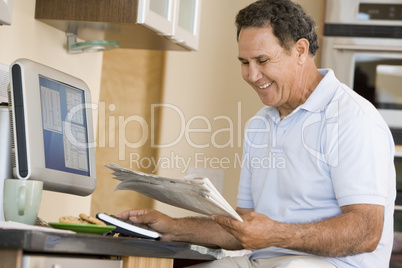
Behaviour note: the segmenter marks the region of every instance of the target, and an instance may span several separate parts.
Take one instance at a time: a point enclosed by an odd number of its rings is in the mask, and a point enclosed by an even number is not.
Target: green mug
[[[42,196],[43,185],[42,181],[29,180],[11,179],[5,179],[4,183],[3,204],[4,213],[4,217],[6,221],[11,221],[34,225],[40,208]]]

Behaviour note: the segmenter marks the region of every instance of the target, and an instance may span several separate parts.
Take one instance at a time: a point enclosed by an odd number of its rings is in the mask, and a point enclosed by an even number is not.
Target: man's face
[[[271,27],[258,28],[252,27],[241,29],[238,43],[239,49],[239,53],[238,57],[242,65],[242,75],[244,80],[249,83],[259,96],[261,100],[265,105],[272,106],[285,109],[292,106],[300,100],[301,90],[300,86],[301,84],[300,67],[297,61],[296,49],[292,48],[288,51],[280,45],[276,37],[273,35]]]

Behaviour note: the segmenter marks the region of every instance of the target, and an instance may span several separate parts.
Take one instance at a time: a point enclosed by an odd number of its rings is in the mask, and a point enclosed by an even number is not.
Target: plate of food
[[[107,225],[102,221],[94,217],[81,213],[78,217],[70,216],[66,216],[60,217],[59,222],[49,222],[49,225],[57,229],[69,230],[74,231],[78,233],[97,234],[102,234],[107,233],[115,229],[115,226]]]

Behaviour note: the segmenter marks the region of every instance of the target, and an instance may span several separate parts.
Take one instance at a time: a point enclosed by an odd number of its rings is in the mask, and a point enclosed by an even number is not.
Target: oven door
[[[391,129],[396,144],[402,145],[402,44],[401,40],[387,39],[361,38],[324,37],[323,44],[322,67],[333,69],[338,79],[350,87],[371,102],[379,111]],[[380,45],[379,42],[384,42],[384,45]]]

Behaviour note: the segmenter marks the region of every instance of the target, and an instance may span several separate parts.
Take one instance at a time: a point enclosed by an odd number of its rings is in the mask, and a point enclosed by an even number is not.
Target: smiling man
[[[147,224],[162,234],[162,241],[181,241],[230,249],[251,249],[252,253],[242,257],[230,257],[201,265],[201,267],[377,267],[388,267],[393,241],[393,215],[395,195],[394,143],[388,127],[375,108],[368,102],[338,80],[331,69],[317,69],[314,62],[314,56],[318,48],[315,24],[300,6],[289,0],[260,0],[241,10],[236,18],[239,51],[238,58],[241,64],[242,76],[259,96],[264,106],[249,123],[244,140],[244,159],[265,159],[269,154],[284,160],[284,165],[271,167],[250,163],[241,169],[237,208],[244,222],[224,217],[174,219],[155,210],[132,210],[121,213],[120,217]]]
[[[271,26],[268,25],[262,28],[252,27],[248,27],[241,30],[238,37],[239,49],[239,59],[242,65],[242,75],[244,80],[247,81],[260,97],[264,105],[278,107],[281,116],[284,117],[289,114],[297,107],[304,103],[319,83],[323,77],[318,71],[315,66],[313,58],[308,54],[309,44],[307,39],[301,38],[289,49],[282,47],[273,33]]]

